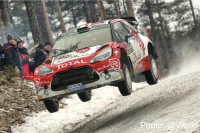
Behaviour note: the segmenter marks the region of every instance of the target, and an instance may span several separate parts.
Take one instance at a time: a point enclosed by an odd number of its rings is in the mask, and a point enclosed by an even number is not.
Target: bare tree
[[[194,9],[193,5],[192,0],[189,0],[191,9],[192,10],[192,14],[195,26],[196,27],[197,27],[197,23],[194,11]]]
[[[118,6],[117,1],[118,0],[113,0],[116,13],[117,17],[117,18],[121,18],[121,17]]]
[[[97,0],[97,3],[99,8],[101,19],[102,20],[106,20],[106,15],[105,11],[102,0]]]
[[[161,13],[160,4],[159,6],[158,0],[156,0],[157,7],[157,11],[159,16],[159,20],[161,29],[161,33],[164,47],[165,47],[166,58],[167,60],[168,68],[171,64],[170,57],[169,53],[168,46],[166,38],[164,29],[163,24]]]
[[[128,16],[136,17],[135,16],[134,11],[132,5],[132,0],[126,0],[126,3],[128,12]]]
[[[58,1],[59,0],[55,0],[56,8],[57,8],[58,16],[61,26],[61,28],[63,33],[67,31],[66,30],[63,18],[61,10],[60,5]]]

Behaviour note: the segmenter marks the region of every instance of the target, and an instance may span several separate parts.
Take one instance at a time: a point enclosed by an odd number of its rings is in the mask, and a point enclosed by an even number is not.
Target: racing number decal
[[[129,42],[128,40],[127,47],[128,55],[133,52],[134,52],[134,50],[132,44],[134,43],[130,42],[134,40],[130,40]]]

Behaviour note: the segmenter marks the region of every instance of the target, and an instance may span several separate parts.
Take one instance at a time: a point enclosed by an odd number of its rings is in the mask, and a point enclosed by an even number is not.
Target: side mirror
[[[126,36],[125,34],[125,41],[128,42],[128,39],[133,36],[131,34],[127,34]]]

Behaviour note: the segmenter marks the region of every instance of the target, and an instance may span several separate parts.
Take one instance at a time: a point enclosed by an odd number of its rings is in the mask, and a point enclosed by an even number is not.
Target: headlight
[[[40,68],[40,76],[44,76],[48,74],[53,73],[53,70],[44,65],[43,64]]]
[[[102,61],[108,59],[112,54],[112,49],[113,48],[109,47],[107,48],[106,48],[99,53],[93,58],[91,59],[90,63],[93,63],[98,61]]]

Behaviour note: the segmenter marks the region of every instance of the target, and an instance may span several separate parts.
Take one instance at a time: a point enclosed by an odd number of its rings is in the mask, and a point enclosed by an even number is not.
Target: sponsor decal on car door
[[[133,36],[129,38],[128,41],[127,45],[128,53],[129,56],[131,60],[134,67],[135,67],[135,65],[138,61],[139,60],[142,58],[142,51],[140,47],[139,48],[139,44],[137,40],[133,37]]]

